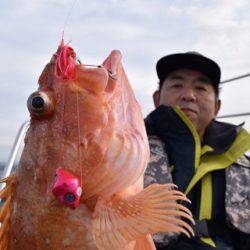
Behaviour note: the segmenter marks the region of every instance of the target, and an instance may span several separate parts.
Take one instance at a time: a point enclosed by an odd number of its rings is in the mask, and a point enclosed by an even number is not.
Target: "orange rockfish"
[[[124,71],[121,61],[121,53],[113,50],[101,66],[92,67],[82,64],[77,60],[74,50],[62,42],[57,51],[43,71],[39,79],[39,89],[28,98],[28,106],[31,116],[30,126],[25,139],[25,145],[17,171],[11,176],[3,180],[6,184],[5,188],[1,191],[0,196],[5,202],[0,213],[0,220],[2,224],[0,235],[0,249],[104,249],[108,250],[125,249],[156,249],[150,235],[156,232],[182,232],[189,236],[192,232],[192,228],[179,217],[184,217],[192,221],[191,213],[182,205],[177,203],[178,200],[188,200],[183,194],[173,188],[173,184],[160,185],[154,184],[143,190],[143,175],[149,159],[149,148],[142,115],[140,109]]]

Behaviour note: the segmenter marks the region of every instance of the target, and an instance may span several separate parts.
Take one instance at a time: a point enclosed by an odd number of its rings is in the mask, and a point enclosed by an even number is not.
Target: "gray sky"
[[[124,66],[144,115],[148,114],[153,108],[151,95],[158,85],[155,70],[156,61],[161,57],[170,53],[192,51],[197,51],[215,60],[221,67],[223,80],[250,72],[250,14],[250,0],[228,0],[212,1],[192,0],[188,1],[148,0],[93,0],[89,1],[77,0],[73,8],[65,29],[65,41],[72,40],[71,44],[83,63],[92,64],[100,64],[112,49],[118,49],[122,52]],[[0,64],[1,82],[0,103],[1,107],[0,116],[0,162],[7,159],[17,131],[23,121],[30,119],[26,107],[26,100],[31,93],[36,90],[38,78],[43,68],[59,45],[63,28],[69,12],[75,0],[14,0],[10,1],[2,0],[0,6],[0,45],[1,49]],[[250,103],[249,99],[250,87],[250,77],[227,84],[223,87],[221,96],[223,105],[220,114],[250,112]],[[229,118],[225,121],[237,123],[246,120],[248,129],[250,129],[250,117],[243,117],[231,120]]]

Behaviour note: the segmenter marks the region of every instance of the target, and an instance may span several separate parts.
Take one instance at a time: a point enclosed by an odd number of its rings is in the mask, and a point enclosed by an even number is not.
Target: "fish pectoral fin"
[[[140,238],[148,234],[159,232],[181,232],[188,236],[193,235],[193,231],[190,225],[181,219],[181,217],[185,218],[193,222],[192,214],[187,208],[182,205],[177,203],[177,201],[189,201],[184,194],[177,190],[173,190],[174,184],[167,184],[163,185],[157,184],[153,184],[134,196],[123,199],[117,195],[115,195],[109,200],[99,198],[95,209],[93,223],[93,235],[98,248],[103,249],[120,249],[132,241]]]
[[[0,249],[7,249],[9,238],[8,232],[9,228],[10,216],[10,206],[11,196],[14,190],[15,177],[13,176],[11,176],[4,179],[0,180],[0,183],[4,183],[6,184],[4,188],[0,191],[0,200],[1,198],[4,202],[0,210],[0,221],[2,224],[0,230]]]
[[[156,250],[156,248],[154,244],[153,240],[150,234],[149,234],[145,236],[144,236],[141,238],[136,240],[136,244],[134,249],[137,250]]]

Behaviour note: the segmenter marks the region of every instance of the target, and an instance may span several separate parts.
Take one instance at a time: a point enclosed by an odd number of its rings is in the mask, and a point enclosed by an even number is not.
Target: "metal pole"
[[[249,73],[236,77],[226,80],[220,82],[220,84],[222,84],[236,80],[238,80],[243,78],[250,77],[250,73]]]
[[[228,118],[235,117],[246,116],[250,115],[250,113],[240,113],[238,114],[225,115],[219,116],[216,118]]]
[[[220,84],[222,84],[237,80],[248,77],[250,77],[250,73],[249,73],[242,75],[226,80],[220,82]],[[233,114],[227,115],[218,116],[217,118],[230,118],[235,117],[246,116],[250,115],[250,113],[241,113],[237,114]]]
[[[19,148],[21,144],[26,133],[27,129],[29,125],[29,121],[25,121],[21,126],[19,130],[15,139],[15,141],[12,148],[9,158],[5,167],[2,176],[2,178],[5,178],[9,176],[14,165],[15,161],[18,151]],[[0,184],[0,190],[4,187],[3,183],[1,186]]]

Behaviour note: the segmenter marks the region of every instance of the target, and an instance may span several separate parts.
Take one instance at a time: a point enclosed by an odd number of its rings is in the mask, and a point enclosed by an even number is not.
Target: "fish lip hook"
[[[79,64],[82,65],[81,59],[78,57],[76,59]]]
[[[112,71],[107,69],[102,65],[98,65],[98,68],[105,68],[103,69],[107,70],[109,77],[114,80],[117,80],[117,74],[112,72]]]
[[[117,74],[113,73],[112,72],[108,70],[109,76],[111,79],[116,80],[117,80]]]

